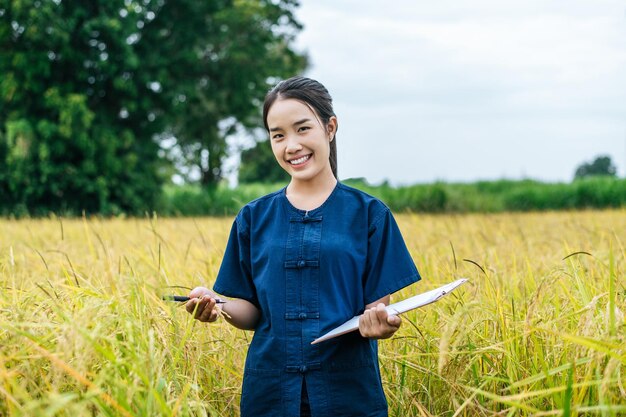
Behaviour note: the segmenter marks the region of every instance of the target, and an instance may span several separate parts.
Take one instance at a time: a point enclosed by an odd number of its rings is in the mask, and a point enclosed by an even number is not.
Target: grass
[[[626,210],[601,211],[452,215],[400,215],[396,216],[424,281],[402,291],[396,299],[422,292],[463,276],[471,280],[442,301],[404,315],[404,325],[396,337],[380,343],[381,370],[392,416],[626,416],[626,320],[625,254]],[[245,351],[252,333],[235,330],[222,322],[209,326],[196,322],[179,306],[159,300],[162,293],[187,293],[186,287],[211,284],[218,268],[232,220],[212,218],[162,219],[52,219],[0,221],[0,416],[236,416]]]

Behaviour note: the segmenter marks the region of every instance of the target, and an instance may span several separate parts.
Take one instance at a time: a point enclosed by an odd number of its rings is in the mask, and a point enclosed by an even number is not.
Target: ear
[[[329,138],[331,142],[334,140],[338,126],[338,122],[336,117],[332,116],[329,120],[328,124],[327,125],[327,131],[329,135]]]

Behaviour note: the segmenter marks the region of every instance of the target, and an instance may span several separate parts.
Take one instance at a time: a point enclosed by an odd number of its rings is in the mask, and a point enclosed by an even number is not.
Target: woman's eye
[[[284,136],[281,134],[276,134],[272,136],[273,141],[274,140],[278,140],[282,138]]]
[[[303,126],[299,128],[299,129],[300,132],[311,129],[307,126]]]

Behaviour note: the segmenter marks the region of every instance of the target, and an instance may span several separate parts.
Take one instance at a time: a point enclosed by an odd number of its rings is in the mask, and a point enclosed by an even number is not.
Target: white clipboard
[[[468,281],[466,277],[432,290],[387,306],[386,311],[390,314],[398,315],[406,312],[435,302],[459,286]],[[359,325],[359,320],[361,315],[354,317],[343,324],[315,340],[310,344],[316,344],[329,339],[357,330]]]

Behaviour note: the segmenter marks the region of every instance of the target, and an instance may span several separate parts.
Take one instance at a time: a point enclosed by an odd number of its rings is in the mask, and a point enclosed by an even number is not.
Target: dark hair
[[[267,119],[269,110],[277,99],[295,99],[302,102],[311,108],[317,115],[325,128],[327,126],[331,117],[336,116],[333,109],[332,102],[332,98],[327,90],[322,84],[315,80],[300,76],[296,76],[280,82],[271,90],[266,95],[263,108],[263,119],[266,130],[269,130]],[[333,174],[337,179],[337,160],[336,137],[336,131],[333,139],[330,143],[330,153],[329,160]]]

